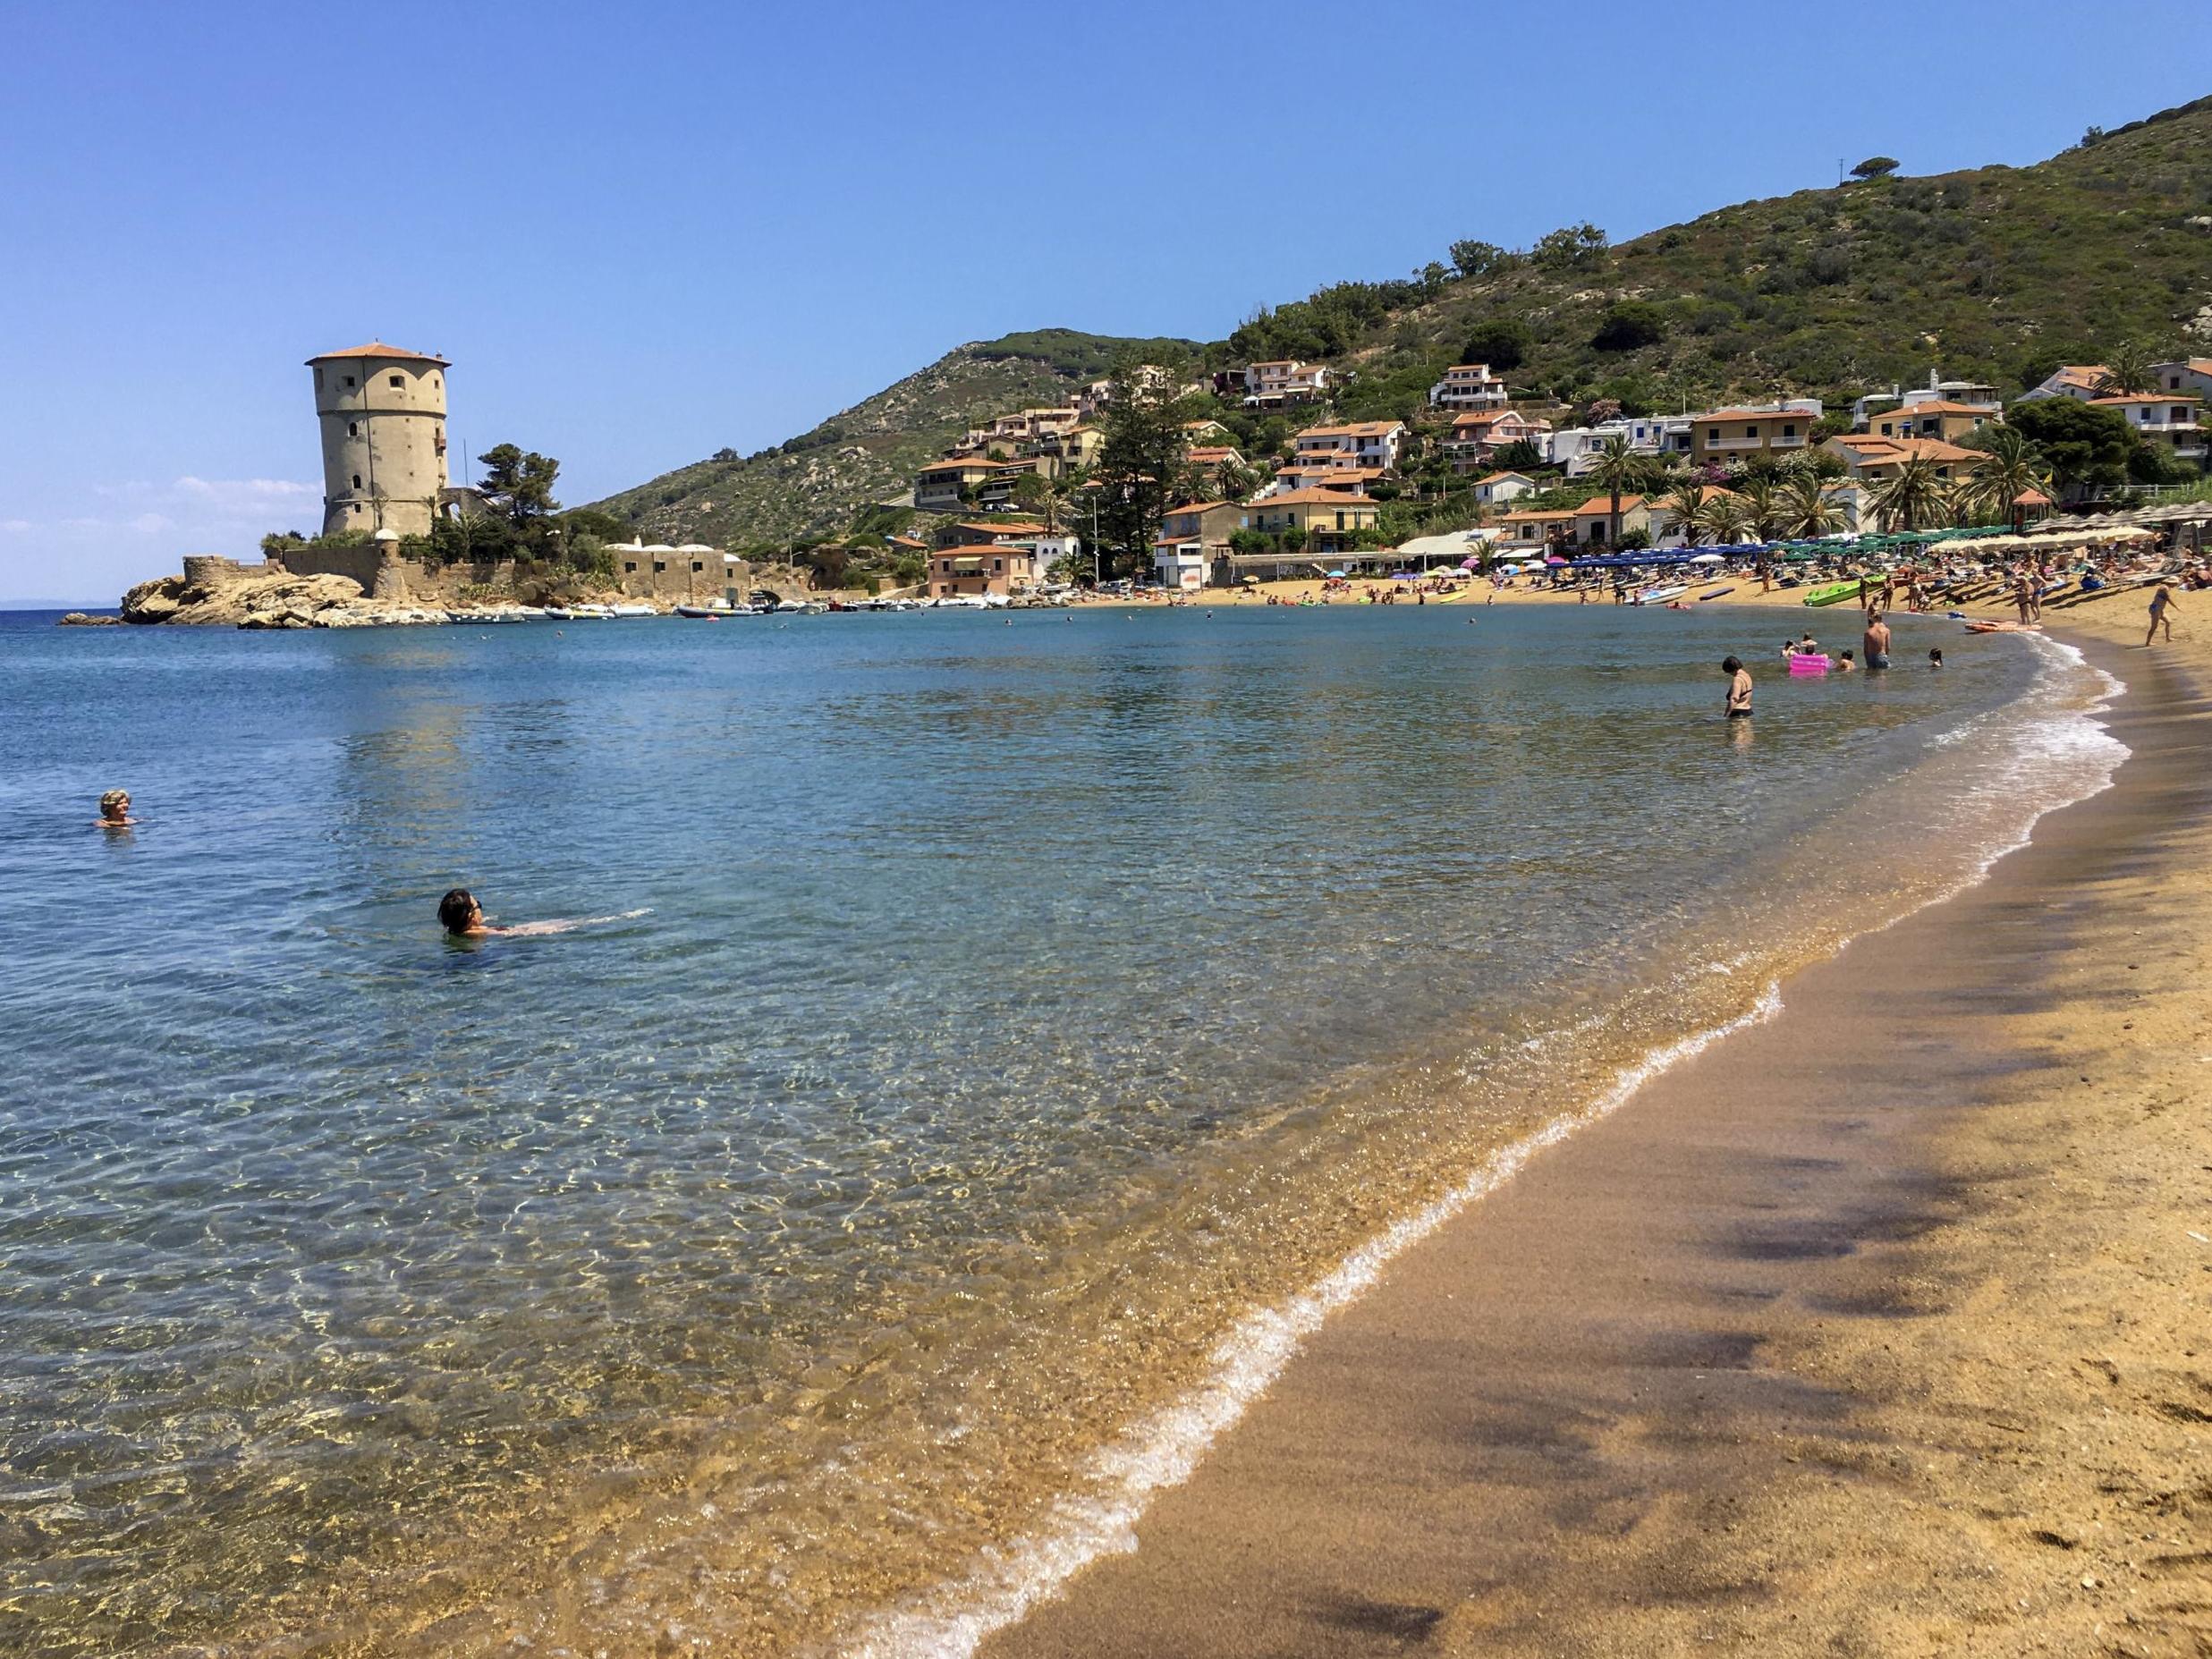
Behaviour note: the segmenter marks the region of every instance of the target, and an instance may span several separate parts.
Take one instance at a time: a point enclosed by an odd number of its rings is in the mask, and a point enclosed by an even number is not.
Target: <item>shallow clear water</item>
[[[504,1651],[518,1633],[552,1651],[785,1651],[842,1637],[888,1604],[957,1600],[983,1552],[1048,1524],[1054,1498],[1104,1478],[1094,1453],[1206,1376],[1225,1332],[1464,1177],[1487,1151],[1586,1105],[1635,1054],[1748,1008],[1771,974],[1955,882],[2108,761],[2073,721],[2092,677],[2050,649],[1904,621],[1890,675],[1792,683],[1772,660],[1786,615],[1396,607],[849,617],[310,634],[0,628],[0,1650],[106,1655],[229,1640],[243,1652]],[[459,883],[501,918],[651,913],[557,938],[444,943],[432,910]],[[1760,679],[1753,731],[1716,718],[1729,649]],[[89,825],[98,791],[123,783],[145,825],[114,838]]]

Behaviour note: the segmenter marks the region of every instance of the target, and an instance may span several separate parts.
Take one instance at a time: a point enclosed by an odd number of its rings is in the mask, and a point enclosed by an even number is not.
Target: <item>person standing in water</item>
[[[1889,653],[1891,643],[1891,631],[1882,612],[1878,609],[1870,614],[1862,640],[1865,665],[1869,670],[1886,669],[1889,665]]]
[[[131,798],[126,790],[112,789],[100,795],[98,801],[99,817],[95,820],[95,825],[107,829],[124,829],[133,827],[140,822],[130,816]]]
[[[1732,655],[1725,659],[1722,664],[1723,672],[1730,677],[1725,703],[1726,716],[1731,719],[1749,719],[1752,714],[1753,682],[1748,672],[1739,658]]]

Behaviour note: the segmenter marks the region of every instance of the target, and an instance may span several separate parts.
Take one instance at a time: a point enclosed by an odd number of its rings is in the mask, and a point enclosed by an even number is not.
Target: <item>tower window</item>
[[[352,389],[356,384],[354,376],[350,375],[343,377],[343,385],[346,389]]]
[[[392,387],[396,389],[403,387],[404,383],[403,376],[395,374],[389,377],[389,383]]]
[[[359,490],[363,487],[360,474],[352,475],[352,489]]]
[[[347,428],[347,434],[349,437],[358,436],[358,423],[349,421]]]

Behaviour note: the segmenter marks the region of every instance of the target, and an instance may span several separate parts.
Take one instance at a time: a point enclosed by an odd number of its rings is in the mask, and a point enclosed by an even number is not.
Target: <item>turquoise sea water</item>
[[[2096,688],[2057,652],[1908,620],[1889,675],[1792,682],[1773,653],[1798,614],[1401,608],[858,616],[286,634],[0,627],[0,1652],[36,1654],[500,1652],[779,1652],[839,1638],[886,1604],[956,1590],[981,1553],[1036,1529],[1100,1444],[1200,1377],[1221,1333],[1458,1177],[1490,1146],[1565,1111],[1652,1042],[1745,1008],[1771,973],[1955,881],[2088,775],[2073,716]],[[446,943],[433,908],[458,883],[499,919],[650,912],[562,937]],[[1751,731],[1717,718],[1727,650],[1760,680]],[[122,784],[144,825],[125,836],[91,827],[96,796]]]

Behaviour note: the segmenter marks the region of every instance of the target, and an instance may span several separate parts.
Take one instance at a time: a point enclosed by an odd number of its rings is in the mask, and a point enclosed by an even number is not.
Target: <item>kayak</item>
[[[1810,589],[1801,602],[1809,607],[1819,607],[1835,604],[1848,598],[1855,598],[1860,591],[1859,581],[1853,580],[1830,584]]]
[[[1733,592],[1733,587],[1725,587],[1697,596],[1698,602],[1701,603],[1719,598]]]

